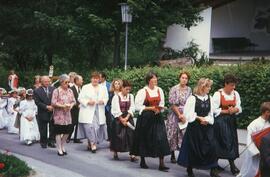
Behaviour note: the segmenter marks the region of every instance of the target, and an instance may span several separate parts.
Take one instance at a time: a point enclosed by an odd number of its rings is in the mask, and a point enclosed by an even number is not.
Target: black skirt
[[[237,131],[236,116],[234,115],[220,115],[215,118],[214,128],[215,130],[215,137],[217,150],[217,154],[218,158],[223,159],[228,159],[233,160],[239,157],[238,140]]]
[[[112,122],[111,133],[111,141],[110,148],[112,151],[121,152],[130,152],[133,144],[134,132],[135,131],[128,127],[123,125],[119,120],[118,118],[114,118]],[[134,122],[132,116],[129,120],[129,123],[133,125],[134,127]]]
[[[180,151],[178,158],[178,164],[185,167],[191,167],[201,169],[210,169],[216,167],[217,167],[217,158],[215,149],[214,136],[214,129],[212,125],[201,125],[198,121],[194,121],[194,122],[188,124],[182,143]]]
[[[54,132],[56,135],[63,134],[68,134],[72,133],[73,129],[73,125],[72,124],[66,125],[62,125],[54,124]]]
[[[169,145],[167,138],[165,124],[161,114],[157,114],[157,115],[152,111],[143,111],[141,115],[139,116],[137,121],[136,126],[134,137],[134,143],[132,151],[133,156],[134,155],[138,155],[142,157],[162,157],[170,154],[170,150]]]

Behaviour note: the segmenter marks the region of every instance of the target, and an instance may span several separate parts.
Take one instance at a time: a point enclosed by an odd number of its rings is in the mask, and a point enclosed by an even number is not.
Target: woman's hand
[[[103,100],[99,100],[98,103],[99,105],[103,105],[104,103],[104,101]]]
[[[208,121],[203,117],[197,117],[197,118],[200,122],[201,125],[207,125],[208,123]]]
[[[95,101],[91,100],[88,102],[88,105],[92,106],[95,105]]]
[[[32,121],[33,119],[33,117],[29,116],[25,118],[29,121]]]
[[[184,115],[182,114],[181,113],[178,117],[180,121],[180,122],[185,123],[186,121],[186,119]]]

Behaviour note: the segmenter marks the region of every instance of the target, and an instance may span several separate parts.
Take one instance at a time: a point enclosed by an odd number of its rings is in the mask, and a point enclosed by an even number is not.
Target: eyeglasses
[[[65,81],[64,84],[69,84],[69,81]]]

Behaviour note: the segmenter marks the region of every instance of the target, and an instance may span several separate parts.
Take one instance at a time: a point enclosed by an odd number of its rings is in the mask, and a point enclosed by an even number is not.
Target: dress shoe
[[[233,175],[237,175],[240,171],[236,166],[232,167],[230,169]]]
[[[195,177],[194,172],[193,174],[193,169],[191,168],[187,168],[188,177]]]
[[[216,169],[220,172],[225,170],[225,169],[218,165]]]
[[[48,142],[48,147],[52,148],[56,148],[56,147],[55,143],[50,142],[49,144]]]
[[[81,140],[77,139],[76,139],[72,142],[77,143],[83,143]]]
[[[169,168],[165,166],[159,166],[159,171],[168,172]]]
[[[234,163],[235,162],[231,160],[229,161],[230,165],[230,169],[233,175],[237,175],[240,171],[236,166]]]
[[[117,154],[114,154],[113,159],[116,160],[120,160]]]
[[[213,177],[220,177],[219,173],[218,175],[218,170],[216,169],[211,169],[210,172],[210,176]]]
[[[41,144],[41,147],[45,149],[46,147],[47,149],[47,145],[45,144]]]
[[[144,169],[148,169],[149,167],[145,164],[147,163],[140,163],[140,167]]]
[[[69,154],[65,151],[63,151],[63,154],[65,155]]]
[[[64,153],[60,153],[59,150],[57,154],[59,156],[64,156]]]
[[[176,159],[175,158],[171,158],[171,163],[175,164],[176,163]]]

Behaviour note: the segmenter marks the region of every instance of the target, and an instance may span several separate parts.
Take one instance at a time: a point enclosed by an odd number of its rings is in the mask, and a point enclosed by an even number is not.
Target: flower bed
[[[11,154],[7,149],[5,153],[0,153],[0,177],[25,177],[29,176],[32,170],[25,162],[12,155]]]

